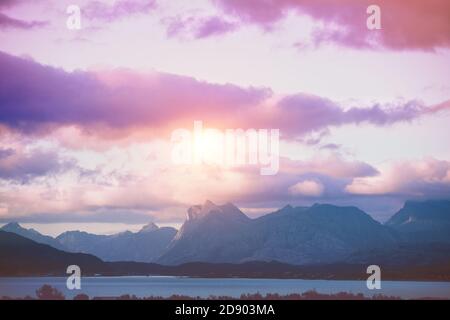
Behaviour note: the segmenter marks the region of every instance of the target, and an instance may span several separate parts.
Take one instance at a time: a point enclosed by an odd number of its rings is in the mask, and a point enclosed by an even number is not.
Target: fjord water
[[[116,297],[126,294],[135,295],[139,297],[158,296],[167,297],[174,294],[205,298],[210,295],[238,297],[245,293],[276,293],[280,294],[301,293],[310,290],[314,290],[320,293],[331,293],[346,292],[355,294],[360,293],[369,296],[380,294],[408,299],[430,297],[450,299],[450,282],[383,281],[381,290],[368,290],[364,281],[316,280],[284,279],[244,279],[240,278],[210,279],[199,278],[142,276],[134,277],[124,276],[126,277],[82,277],[81,290],[67,290],[65,277],[10,277],[0,278],[0,296],[19,297],[31,296],[35,298],[35,291],[44,284],[48,284],[62,291],[67,299],[83,292],[91,297]]]

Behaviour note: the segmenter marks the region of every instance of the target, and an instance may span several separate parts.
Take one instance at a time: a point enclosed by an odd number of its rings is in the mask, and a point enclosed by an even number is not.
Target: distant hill
[[[142,228],[140,231],[135,233],[128,231],[112,235],[100,235],[92,234],[80,231],[67,231],[55,238],[41,234],[33,229],[25,229],[16,222],[5,224],[0,230],[14,233],[43,244],[47,244],[57,249],[72,252],[77,252],[93,254],[107,261],[128,261],[151,262],[157,259],[162,253],[176,234],[177,230],[170,227],[158,227],[155,223],[150,223]]]
[[[368,265],[359,263],[344,263],[298,266],[274,262],[248,262],[240,264],[216,264],[195,262],[174,266],[167,266],[150,263],[126,262],[105,262],[91,255],[78,253],[67,253],[9,232],[0,231],[0,276],[67,276],[66,271],[67,266],[73,264],[80,266],[83,276],[101,275],[106,276],[145,275],[184,276],[209,278],[232,277],[259,278],[270,278],[333,279],[358,279],[363,280],[367,278],[366,269]],[[433,280],[450,281],[450,262],[445,263],[402,267],[387,265],[382,265],[383,279],[390,280]]]
[[[149,262],[155,261],[162,253],[176,234],[177,230],[169,227],[164,227],[160,228],[153,223],[150,223],[142,228],[139,232],[134,233],[129,231],[112,235],[98,235],[77,231],[69,231],[60,235],[55,239],[71,252],[81,252],[93,254],[107,261],[126,261]]]
[[[11,232],[0,231],[0,275],[5,276],[9,275],[20,276],[34,275],[39,276],[59,274],[64,274],[68,265],[75,264],[81,267],[84,272],[94,274],[108,270],[103,261],[96,257],[91,255],[79,253],[69,253],[54,248],[48,245],[39,243]]]
[[[52,237],[44,235],[33,229],[26,229],[21,226],[16,222],[12,222],[7,224],[0,228],[1,231],[11,232],[40,243],[46,244],[58,249],[63,250],[67,249],[58,241]]]
[[[444,200],[429,200],[424,202],[411,201],[407,201],[403,207],[387,221],[386,225],[398,231],[402,236],[402,240],[411,243],[450,243],[450,201]]]

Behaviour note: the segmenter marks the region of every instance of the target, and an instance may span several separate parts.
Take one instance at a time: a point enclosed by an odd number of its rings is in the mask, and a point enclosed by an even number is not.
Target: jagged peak
[[[210,200],[206,200],[203,205],[195,205],[189,208],[188,211],[187,220],[192,220],[201,218],[207,215],[211,212],[215,210],[219,210],[219,207],[211,201]]]
[[[10,222],[6,224],[1,228],[3,229],[24,229],[18,222],[12,221],[14,222]]]
[[[203,205],[203,207],[216,207],[216,204],[214,203],[210,200],[206,200]]]
[[[159,228],[155,223],[151,222],[147,224],[142,227],[139,232],[151,232],[159,229]]]
[[[225,214],[229,216],[241,216],[244,218],[249,219],[239,208],[230,202],[228,202],[223,205],[218,205],[207,199],[203,205],[194,205],[188,209],[187,219],[188,221],[193,220],[200,219],[210,215],[214,213],[219,214]]]

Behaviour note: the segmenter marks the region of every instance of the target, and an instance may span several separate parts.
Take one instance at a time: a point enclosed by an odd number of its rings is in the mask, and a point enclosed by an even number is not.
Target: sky
[[[1,0],[0,6],[0,223],[18,221],[52,235],[71,228],[107,234],[125,229],[138,230],[140,225],[153,221],[160,225],[178,226],[184,221],[187,208],[209,199],[217,203],[233,202],[252,218],[287,205],[310,205],[317,203],[358,206],[379,221],[384,222],[408,200],[450,199],[450,15],[450,3],[445,0],[418,1],[380,0],[277,0],[197,0],[193,1],[133,0],[102,1],[90,0]],[[279,151],[279,169],[275,175],[264,176],[253,165],[227,166],[216,164],[175,164],[172,160],[174,129],[193,130],[194,121],[202,121],[204,127],[218,129],[278,129],[280,134]],[[380,29],[368,30],[368,8],[373,3],[380,9]],[[80,28],[73,30],[66,25],[73,13],[66,10],[71,4],[80,7]],[[215,144],[203,142],[202,153],[214,156]]]

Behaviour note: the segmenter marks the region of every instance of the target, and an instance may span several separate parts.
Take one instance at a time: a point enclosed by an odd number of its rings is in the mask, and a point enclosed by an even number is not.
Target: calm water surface
[[[382,281],[382,290],[368,290],[365,281],[311,280],[287,279],[239,279],[235,278],[229,279],[206,279],[200,278],[140,276],[136,277],[82,277],[82,290],[67,290],[65,277],[58,277],[0,278],[0,296],[22,297],[29,295],[34,297],[36,289],[45,284],[52,285],[64,293],[66,297],[70,298],[79,293],[85,293],[91,297],[98,296],[119,296],[123,294],[133,294],[140,297],[151,296],[160,296],[167,297],[173,294],[204,297],[211,295],[222,295],[238,297],[243,293],[276,293],[280,294],[301,293],[310,290],[315,290],[321,293],[334,293],[341,292],[362,293],[366,295],[381,294],[406,298],[436,297],[441,298],[450,298],[450,282],[422,282],[400,281]]]

